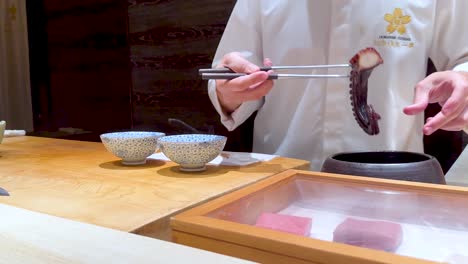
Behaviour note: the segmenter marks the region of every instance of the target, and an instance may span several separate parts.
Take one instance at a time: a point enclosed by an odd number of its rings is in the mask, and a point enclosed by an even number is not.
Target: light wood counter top
[[[263,162],[243,167],[209,166],[207,171],[199,173],[180,173],[175,163],[149,159],[146,165],[133,167],[121,165],[119,159],[106,151],[101,143],[24,136],[20,137],[5,138],[0,147],[0,185],[10,193],[9,197],[0,196],[0,202],[22,208],[91,224],[168,240],[170,237],[169,218],[174,215],[188,208],[291,168],[306,169],[309,165],[308,161],[279,157],[267,162]]]
[[[41,264],[88,263],[136,263],[140,264],[149,263],[214,263],[253,263],[247,261],[193,248],[155,239],[135,235],[124,232],[69,220],[0,204],[0,263],[10,264],[15,263]]]

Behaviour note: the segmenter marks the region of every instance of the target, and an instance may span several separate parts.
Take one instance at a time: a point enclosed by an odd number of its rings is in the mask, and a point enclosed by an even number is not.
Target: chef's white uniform
[[[258,113],[255,121],[253,151],[310,160],[312,169],[318,170],[326,157],[331,154],[346,151],[392,150],[423,151],[422,133],[423,115],[409,116],[403,114],[402,109],[412,103],[416,83],[425,77],[428,56],[433,60],[438,70],[454,69],[468,71],[468,35],[465,31],[468,26],[468,0],[417,1],[389,0],[239,0],[233,11],[217,51],[213,65],[217,65],[223,54],[234,51],[242,52],[252,62],[261,65],[264,58],[270,58],[275,65],[345,64],[359,50],[366,47],[375,47],[382,56],[385,63],[374,69],[369,81],[368,101],[381,116],[379,135],[369,136],[362,130],[354,119],[349,96],[349,79],[298,79],[276,80],[273,90],[261,100],[244,103],[230,115],[223,113],[217,99],[214,80],[209,82],[209,95],[224,125],[232,131],[258,109]],[[345,70],[329,69],[327,73],[349,73]],[[306,73],[326,73],[326,71],[313,70]]]

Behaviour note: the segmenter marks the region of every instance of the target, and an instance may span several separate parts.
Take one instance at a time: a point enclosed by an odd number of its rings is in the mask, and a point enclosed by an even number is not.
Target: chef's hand
[[[429,103],[438,103],[442,106],[441,111],[434,116],[427,119],[423,129],[424,135],[429,135],[438,129],[453,131],[465,130],[468,126],[468,72],[446,71],[434,73],[430,75],[416,85],[415,90],[415,95],[413,104],[404,108],[404,114],[413,115],[423,112]]]
[[[243,102],[256,100],[260,99],[268,93],[273,86],[273,81],[267,79],[270,72],[260,71],[258,66],[248,61],[237,52],[233,52],[225,55],[221,61],[217,68],[227,67],[238,73],[248,73],[248,75],[229,80],[216,80],[216,90],[219,102],[226,112],[231,113],[240,106]],[[265,59],[264,63],[266,67],[273,65],[269,59]]]

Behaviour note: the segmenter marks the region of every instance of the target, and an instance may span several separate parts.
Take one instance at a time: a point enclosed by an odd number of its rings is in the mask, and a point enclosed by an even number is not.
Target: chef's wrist
[[[218,91],[215,92],[217,92],[218,100],[223,111],[224,112],[228,115],[229,115],[237,109],[243,103],[231,100],[227,100],[223,94]]]

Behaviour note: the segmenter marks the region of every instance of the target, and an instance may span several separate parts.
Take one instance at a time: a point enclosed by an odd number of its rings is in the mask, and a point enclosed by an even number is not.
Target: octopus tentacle
[[[373,48],[365,48],[352,57],[349,62],[352,69],[350,75],[350,96],[354,117],[361,128],[369,135],[375,135],[379,133],[379,128],[378,121],[381,117],[373,108],[373,106],[367,104],[368,80],[374,68],[383,63],[383,60],[379,53]]]

